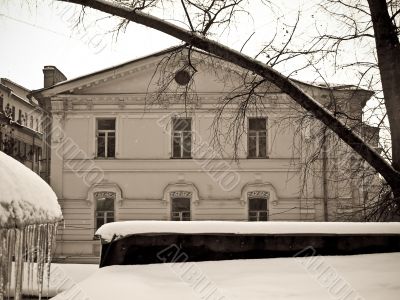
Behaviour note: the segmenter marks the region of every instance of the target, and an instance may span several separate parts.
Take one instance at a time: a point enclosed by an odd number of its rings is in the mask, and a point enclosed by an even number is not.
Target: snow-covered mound
[[[64,300],[71,299],[71,295],[79,295],[79,299],[107,300],[112,299],[125,300],[174,300],[178,299],[193,300],[203,299],[238,300],[263,300],[267,299],[294,300],[325,300],[329,299],[362,300],[398,300],[400,293],[400,253],[387,253],[365,255],[320,257],[286,258],[202,262],[171,263],[147,265],[117,265],[101,268],[86,279],[73,286],[68,290],[56,296],[53,300]]]
[[[371,222],[367,223],[355,222],[263,222],[218,221],[189,221],[185,222],[175,221],[126,221],[122,222],[115,222],[105,224],[97,230],[96,234],[106,241],[110,241],[114,235],[118,238],[135,234],[158,233],[179,233],[188,234],[205,233],[252,234],[400,234],[400,222],[376,223]]]
[[[35,173],[19,162],[4,153],[0,151],[0,228],[23,227],[30,224],[39,224],[56,222],[62,219],[61,209],[57,201],[56,195],[47,183]]]

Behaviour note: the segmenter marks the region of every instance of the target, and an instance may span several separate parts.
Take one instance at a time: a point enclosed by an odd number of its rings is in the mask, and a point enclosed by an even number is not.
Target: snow
[[[122,300],[126,299],[149,300],[161,299],[165,300],[180,299],[190,300],[201,299],[238,300],[249,299],[254,300],[271,299],[321,300],[326,299],[367,300],[398,300],[400,296],[400,253],[359,255],[351,256],[333,256],[306,258],[284,258],[206,262],[190,263],[192,262],[145,265],[111,266],[100,269],[83,281],[69,290],[56,296],[54,300],[72,299],[70,295],[75,295],[75,299],[115,299]],[[311,259],[317,259],[316,263],[312,263]],[[336,274],[334,278],[328,274]]]
[[[19,162],[4,153],[0,151],[0,228],[21,227],[31,224],[49,223],[58,221],[62,219],[62,213],[55,194],[48,184],[35,173]]]
[[[50,280],[48,280],[46,276],[43,281],[43,296],[48,297],[53,297],[62,292],[74,286],[91,275],[99,269],[98,265],[92,264],[51,264],[50,273]],[[26,266],[24,269],[25,274],[21,292],[26,295],[38,296],[38,291],[39,287],[36,281],[28,282],[26,274],[28,269]],[[13,265],[10,296],[14,296],[15,280],[14,276],[15,270],[15,263]],[[37,278],[37,269],[34,267],[33,274],[33,278]]]
[[[180,233],[185,234],[204,233],[202,234],[213,233],[248,234],[400,234],[400,222],[376,223],[371,222],[367,223],[353,222],[280,222],[276,221],[270,222],[211,221],[190,221],[186,222],[174,221],[125,221],[123,222],[116,222],[108,223],[102,226],[97,230],[96,234],[106,241],[111,241],[114,235],[118,238],[135,234],[162,233]]]

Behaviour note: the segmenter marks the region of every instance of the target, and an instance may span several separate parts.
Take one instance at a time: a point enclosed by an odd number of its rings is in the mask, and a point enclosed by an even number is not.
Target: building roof
[[[52,86],[32,91],[30,94],[38,98],[43,97],[43,92],[49,91],[55,89],[55,93],[62,92],[63,87],[65,87],[65,90],[70,90],[72,86],[77,85],[81,82],[97,75],[105,74],[108,72],[116,70],[127,66],[133,64],[143,61],[147,59],[164,55],[168,53],[182,49],[186,47],[185,45],[180,45],[172,47],[157,52],[141,57],[104,69],[68,80],[60,82]],[[359,92],[366,93],[365,99],[362,102],[363,107],[367,100],[374,94],[372,91],[366,90],[354,85],[340,84],[332,84],[328,85],[324,83],[311,83],[293,79],[291,80],[303,87],[308,87],[310,88],[328,91],[354,91]],[[199,49],[195,49],[191,51],[194,51],[203,54],[215,56]]]

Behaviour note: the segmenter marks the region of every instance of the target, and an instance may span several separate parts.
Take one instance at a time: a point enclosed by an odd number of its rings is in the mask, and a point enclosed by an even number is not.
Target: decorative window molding
[[[101,195],[103,193],[106,197],[108,193],[116,194],[115,195],[115,199],[116,203],[120,208],[123,204],[122,191],[118,185],[114,183],[102,182],[103,183],[96,184],[90,187],[88,191],[87,197],[86,201],[88,206],[90,206],[95,205],[96,197],[97,196]]]
[[[271,183],[266,182],[264,183],[249,183],[243,186],[241,193],[240,203],[243,207],[248,205],[248,199],[251,198],[265,198],[268,200],[269,204],[272,204],[272,206],[276,206],[278,203],[278,199],[277,194],[275,189]]]
[[[170,205],[171,203],[171,199],[173,198],[186,197],[190,197],[191,199],[191,203],[195,205],[199,205],[199,195],[197,187],[192,183],[185,183],[179,182],[177,183],[171,183],[166,186],[163,192],[163,196],[162,201],[165,206]]]
[[[170,192],[170,198],[192,198],[192,192],[182,191],[173,191],[175,192]]]
[[[247,193],[247,197],[248,199],[251,198],[264,198],[268,200],[270,196],[270,193],[267,191],[252,191]]]

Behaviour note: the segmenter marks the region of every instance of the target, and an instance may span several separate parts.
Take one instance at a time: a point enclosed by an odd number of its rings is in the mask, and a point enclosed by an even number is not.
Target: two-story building
[[[197,51],[192,51],[189,62],[186,48],[176,47],[81,77],[63,81],[32,93],[51,114],[53,123],[49,129],[51,158],[50,183],[57,195],[63,210],[65,228],[60,232],[57,255],[69,257],[98,256],[99,246],[94,236],[95,230],[105,222],[131,220],[233,220],[244,221],[304,220],[313,221],[336,220],[341,207],[337,203],[346,203],[346,211],[360,205],[362,190],[353,184],[326,184],[323,178],[330,178],[321,174],[327,169],[318,168],[308,177],[303,176],[305,156],[303,152],[305,145],[319,145],[309,136],[313,130],[297,122],[305,114],[290,98],[271,83],[263,82],[256,87],[257,93],[250,96],[244,109],[241,103],[246,103],[246,94],[241,95],[251,75],[231,64]],[[349,87],[328,88],[298,82],[326,106],[335,95],[343,110],[361,121],[362,109],[372,92]],[[53,66],[52,73],[57,77],[59,71]],[[328,158],[335,154],[331,151]]]

